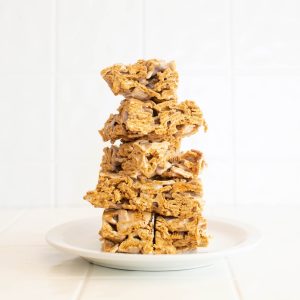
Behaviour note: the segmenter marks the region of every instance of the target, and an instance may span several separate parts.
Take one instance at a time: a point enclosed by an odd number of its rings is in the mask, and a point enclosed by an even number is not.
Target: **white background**
[[[179,99],[194,99],[202,109],[209,125],[209,131],[205,134],[201,132],[183,141],[183,149],[194,148],[204,151],[209,166],[203,174],[207,204],[295,204],[300,202],[300,2],[296,0],[227,0],[126,0],[113,1],[61,0],[0,0],[0,207],[13,207],[89,206],[81,199],[85,192],[96,185],[103,144],[97,131],[101,128],[111,112],[115,111],[122,98],[114,96],[99,75],[101,69],[117,62],[132,63],[141,58],[159,58],[176,61],[180,75]]]

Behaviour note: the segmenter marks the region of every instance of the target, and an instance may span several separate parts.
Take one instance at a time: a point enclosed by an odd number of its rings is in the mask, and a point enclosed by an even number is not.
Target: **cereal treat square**
[[[102,240],[102,249],[106,252],[117,252],[137,254],[137,253],[146,254],[153,252],[154,226],[154,218],[153,214],[146,212],[129,211],[120,209],[121,210],[108,209],[103,212],[102,221],[102,227],[99,233],[100,233]]]
[[[202,211],[203,204],[202,197],[202,185],[199,179],[185,180],[187,179],[159,180],[154,180],[141,177],[137,179],[115,173],[100,173],[99,181],[96,190],[88,192],[84,198],[96,207],[124,209],[153,212],[166,216],[173,216],[185,218],[193,215]]]
[[[208,244],[208,238],[205,231],[206,229],[206,220],[198,214],[193,216],[189,218],[184,219],[171,217],[156,216],[155,225],[155,246],[154,244],[155,253],[160,254],[174,254],[196,249],[198,247],[206,247]]]
[[[164,178],[193,178],[198,176],[200,170],[204,168],[205,162],[201,152],[194,150],[183,152],[178,152],[174,150],[169,142],[151,142],[144,140],[139,140],[122,144],[118,147],[114,146],[104,148],[104,153],[101,166],[103,172],[117,172],[136,178],[141,175],[150,178],[156,176],[160,176]]]
[[[111,114],[100,133],[104,141],[109,141],[113,142],[119,139],[123,141],[132,141],[138,139],[142,139],[150,141],[169,141],[173,139],[179,139],[185,136],[188,136],[197,132],[198,128],[203,126],[206,131],[207,126],[200,109],[195,102],[187,100],[178,104],[176,101],[166,101],[158,104],[152,101],[143,101],[133,98],[122,100],[118,114]],[[174,141],[175,147],[179,145],[177,140],[177,143]]]
[[[152,59],[150,60],[138,60],[137,63],[130,65],[117,64],[104,69],[101,73],[102,76],[109,86],[115,95],[122,95],[126,98],[134,98],[142,100],[152,100],[156,102],[160,102],[168,100],[176,100],[176,92],[178,84],[178,75],[174,62],[167,62],[160,60]]]
[[[197,178],[200,172],[206,165],[202,152],[195,150],[188,150],[190,151],[182,152],[178,153],[171,157],[168,162],[169,162],[170,166],[168,169],[165,169],[161,176],[169,178]]]

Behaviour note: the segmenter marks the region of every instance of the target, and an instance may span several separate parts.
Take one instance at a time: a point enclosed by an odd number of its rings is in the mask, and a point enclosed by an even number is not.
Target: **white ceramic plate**
[[[112,253],[107,253],[100,250],[101,246],[98,237],[98,233],[100,226],[99,218],[92,218],[73,221],[57,226],[48,232],[46,238],[49,244],[63,251],[71,253],[82,257],[88,261],[98,265],[119,269],[151,271],[181,270],[207,266],[219,259],[253,247],[260,240],[260,235],[257,230],[248,225],[232,220],[214,217],[208,217],[208,234],[212,236],[209,247],[183,254],[169,255],[151,255]]]

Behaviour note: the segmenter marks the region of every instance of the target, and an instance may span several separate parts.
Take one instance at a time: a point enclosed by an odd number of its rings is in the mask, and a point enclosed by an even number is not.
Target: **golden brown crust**
[[[153,212],[167,216],[174,216],[183,218],[188,217],[201,212],[203,204],[202,198],[202,185],[199,179],[185,180],[186,179],[163,180],[155,180],[143,178],[134,179],[128,176],[112,173],[100,173],[99,180],[96,190],[88,192],[84,198],[96,207],[135,210]]]
[[[200,170],[204,167],[205,163],[201,152],[194,150],[183,152],[177,152],[174,150],[169,142],[151,142],[144,140],[137,140],[139,141],[130,142],[122,144],[118,147],[114,146],[104,148],[104,153],[101,166],[103,172],[118,172],[121,174],[136,178],[141,175],[150,178],[156,176],[160,176],[164,178],[194,178],[198,176]]]
[[[103,70],[101,74],[115,95],[122,95],[126,98],[121,103],[117,114],[111,114],[100,133],[104,141],[109,141],[113,143],[117,140],[121,140],[121,145],[117,146],[105,147],[98,182],[96,189],[87,193],[84,198],[96,207],[104,207],[102,227],[100,231],[103,251],[108,252],[168,254],[180,253],[208,245],[208,239],[205,232],[207,222],[202,216],[203,203],[202,198],[202,185],[197,176],[205,164],[202,153],[195,150],[183,152],[179,151],[181,139],[195,133],[202,126],[206,131],[207,127],[201,111],[194,101],[187,100],[178,104],[176,92],[178,84],[178,76],[174,63],[154,59],[150,60],[140,60],[131,65],[116,64]]]
[[[174,254],[192,250],[196,249],[198,247],[206,247],[208,243],[208,238],[205,231],[206,229],[206,220],[199,214],[186,219],[182,219],[169,217],[157,216],[155,223],[155,246],[154,244],[155,253],[160,254]]]
[[[99,233],[103,240],[102,247],[103,251],[108,252],[139,253],[144,254],[153,253],[154,223],[154,219],[152,214],[147,212],[143,212],[108,209],[103,212],[102,221],[102,227]]]
[[[104,141],[109,141],[113,142],[119,139],[126,141],[132,141],[138,139],[144,139],[150,141],[168,141],[170,137],[174,139],[179,139],[185,136],[188,136],[197,132],[198,128],[203,126],[206,131],[207,126],[200,109],[195,102],[187,100],[178,104],[176,101],[166,101],[158,104],[152,101],[143,101],[132,98],[123,100],[119,108],[119,114],[111,115],[100,132],[101,135]]]
[[[109,86],[115,95],[122,95],[126,98],[134,98],[142,100],[152,100],[156,102],[160,102],[168,100],[176,100],[176,92],[178,84],[178,73],[176,72],[175,63],[171,62],[168,63],[164,61],[153,59],[149,60],[138,60],[137,63],[130,65],[116,64],[101,71],[102,76]]]
[[[196,249],[198,247],[206,247],[208,243],[208,238],[206,234],[206,220],[199,215],[195,215],[186,219],[170,217],[165,217],[157,215],[155,221],[153,214],[146,212],[141,212],[118,209],[107,209],[103,212],[102,221],[102,227],[100,231],[103,251],[115,253],[118,252],[136,254],[147,254],[151,253],[158,254],[173,254],[180,253]]]

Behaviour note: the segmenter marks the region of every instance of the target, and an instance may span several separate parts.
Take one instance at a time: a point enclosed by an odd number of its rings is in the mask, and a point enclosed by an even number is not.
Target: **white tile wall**
[[[0,207],[75,206],[85,206],[81,196],[96,183],[102,149],[104,145],[97,132],[111,112],[115,111],[121,98],[114,96],[99,75],[101,68],[117,62],[130,63],[141,57],[150,58],[176,59],[180,75],[179,99],[194,99],[201,107],[209,124],[209,130],[206,134],[200,133],[183,141],[183,148],[199,148],[205,152],[209,167],[203,174],[206,188],[206,204],[229,203],[300,203],[300,117],[300,60],[299,23],[300,3],[295,0],[279,1],[215,0],[177,0],[118,0],[90,1],[51,0],[37,1],[5,0],[0,3],[0,164]]]
[[[57,1],[57,56],[58,70],[61,72],[83,73],[94,72],[98,72],[100,68],[118,62],[134,60],[142,55],[142,7],[143,1],[138,0],[88,1],[78,0],[74,1],[66,0]]]
[[[0,73],[6,75],[10,73],[21,73],[28,78],[28,73],[49,73],[52,63],[52,44],[53,11],[52,8],[55,0],[40,1],[36,0],[21,1],[21,0],[9,0],[0,2],[0,35],[1,39],[0,56]]]
[[[201,70],[208,72],[219,73],[226,72],[229,65],[228,57],[229,55],[229,18],[228,7],[229,1],[223,0],[199,1],[184,1],[184,3],[180,0],[145,0],[145,28],[144,32],[145,54],[148,57],[161,57],[169,59],[175,59],[180,66],[179,70],[192,71],[196,73]]]
[[[254,0],[250,1],[244,0],[232,0],[233,4],[232,10],[233,34],[233,39],[236,68],[248,72],[255,72],[259,73],[264,69],[276,71],[285,68],[299,70],[300,64],[300,58],[299,54],[300,46],[298,36],[299,36],[300,20],[299,18],[300,8],[298,0],[277,1],[265,0]]]
[[[240,76],[235,79],[236,83],[235,91],[237,99],[236,106],[236,122],[237,156],[242,159],[257,158],[280,160],[284,159],[299,160],[300,148],[299,138],[300,126],[299,118],[300,90],[300,76]]]

